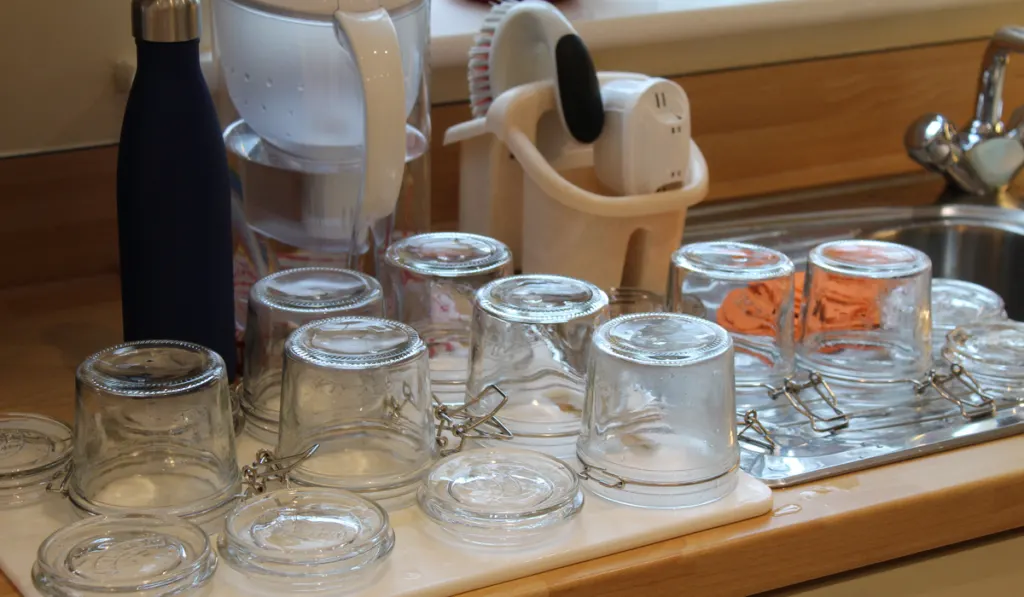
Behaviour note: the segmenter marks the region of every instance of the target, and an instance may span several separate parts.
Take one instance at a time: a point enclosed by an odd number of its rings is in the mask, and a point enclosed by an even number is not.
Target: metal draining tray
[[[983,416],[967,417],[952,399],[971,400],[971,391],[954,379],[945,398],[933,387],[917,388],[907,382],[882,389],[830,382],[839,407],[848,417],[847,427],[831,431],[816,431],[808,418],[783,397],[769,398],[766,391],[755,398],[757,417],[771,441],[753,435],[757,426],[742,433],[753,441],[743,441],[742,468],[772,487],[790,486],[1024,432],[1024,402],[996,399]],[[1024,211],[974,206],[954,205],[910,208],[873,208],[734,220],[727,223],[688,227],[684,241],[735,240],[770,246],[788,254],[800,268],[804,266],[810,249],[824,241],[851,238],[875,238],[917,247],[932,258],[934,276],[961,279],[984,285],[1003,296],[1011,319],[1024,320]],[[803,399],[805,406],[818,413],[831,413],[828,403],[811,390],[812,399]],[[950,365],[936,364],[948,374]]]

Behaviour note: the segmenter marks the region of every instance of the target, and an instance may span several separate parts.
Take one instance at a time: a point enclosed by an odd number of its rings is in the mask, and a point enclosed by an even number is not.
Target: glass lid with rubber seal
[[[210,581],[217,567],[217,558],[206,535],[198,526],[178,518],[140,515],[90,517],[57,530],[40,544],[32,574],[34,586],[45,596],[117,595],[121,594],[142,595],[146,597],[181,596],[195,594]]]
[[[372,582],[379,566],[393,549],[395,537],[386,512],[377,504],[348,491],[333,489],[308,487],[282,489],[250,497],[227,516],[225,532],[219,538],[218,547],[222,559],[234,572],[233,584],[250,581],[260,586],[295,591],[331,590],[343,586],[348,591]]]
[[[420,507],[427,517],[446,531],[467,542],[478,544],[500,546],[521,545],[544,540],[581,510],[584,500],[577,474],[562,461],[542,453],[523,449],[497,447],[474,449],[457,453],[439,462],[430,472],[418,495]]]
[[[62,471],[69,461],[72,444],[72,431],[66,424],[41,415],[17,413],[0,414],[0,508],[30,503],[45,493],[47,484]]]

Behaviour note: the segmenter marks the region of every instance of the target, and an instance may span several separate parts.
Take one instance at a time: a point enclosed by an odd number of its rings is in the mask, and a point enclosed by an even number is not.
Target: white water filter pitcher
[[[214,0],[215,37],[224,79],[233,103],[250,130],[282,154],[275,160],[305,171],[344,172],[346,164],[356,164],[343,175],[327,179],[328,188],[313,194],[313,204],[302,207],[307,234],[323,238],[351,236],[354,223],[362,236],[373,223],[393,214],[400,191],[407,154],[407,121],[420,95],[429,30],[429,0]]]

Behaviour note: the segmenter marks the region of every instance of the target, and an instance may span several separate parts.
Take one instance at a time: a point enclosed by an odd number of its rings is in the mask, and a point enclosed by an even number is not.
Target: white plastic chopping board
[[[763,484],[741,471],[737,490],[720,501],[696,508],[676,510],[648,510],[615,504],[588,493],[582,511],[551,541],[527,548],[490,548],[460,543],[448,538],[413,505],[390,514],[396,534],[396,546],[386,562],[382,575],[372,586],[347,594],[356,597],[442,597],[476,589],[754,517],[768,512],[772,505],[771,491]],[[4,532],[4,541],[0,542],[0,568],[24,595],[34,597],[40,595],[32,585],[31,570],[38,544],[54,530],[75,520],[70,504],[54,495],[30,506],[0,511],[0,527]],[[230,571],[222,562],[213,581],[211,597],[249,597],[228,582]],[[247,436],[239,440],[239,454],[250,460],[259,445]]]

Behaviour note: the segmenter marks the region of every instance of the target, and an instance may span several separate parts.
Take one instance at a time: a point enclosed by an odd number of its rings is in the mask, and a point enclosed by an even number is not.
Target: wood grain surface
[[[974,41],[691,75],[677,77],[691,100],[695,136],[710,164],[712,201],[765,194],[916,171],[918,167],[906,158],[902,147],[903,132],[911,121],[927,111],[941,112],[961,124],[973,113],[974,89],[985,41]],[[0,160],[0,254],[6,257],[0,273],[0,288],[117,271],[114,199],[115,147]],[[458,224],[458,147],[442,147],[443,130],[470,117],[467,104],[436,105],[432,111],[432,221],[445,229]],[[1004,93],[1007,111],[1024,102],[1024,69],[1010,67]]]
[[[599,597],[743,595],[764,591],[1024,526],[1024,435],[775,492],[775,514],[703,532],[467,593],[473,597]],[[75,366],[90,353],[120,341],[117,278],[108,275],[0,291],[0,411],[32,411],[71,421],[73,415]],[[0,582],[0,597],[11,597],[17,593],[7,581]]]

